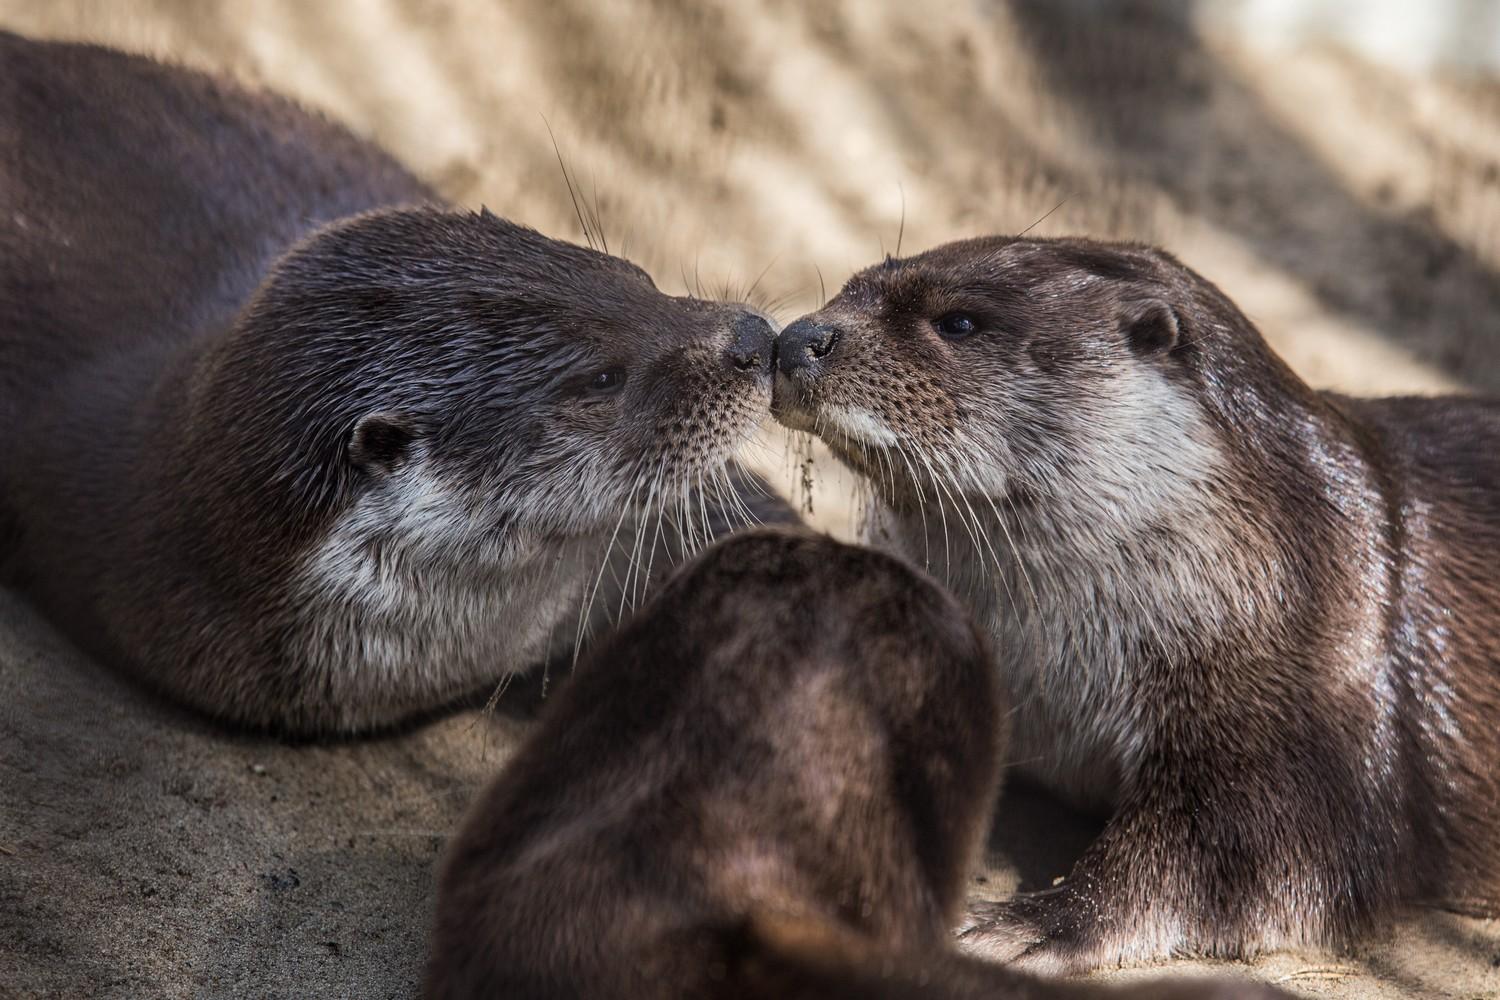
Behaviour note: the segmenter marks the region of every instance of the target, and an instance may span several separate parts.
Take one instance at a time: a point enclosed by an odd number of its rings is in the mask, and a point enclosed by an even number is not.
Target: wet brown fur
[[[1278,992],[1247,982],[1150,984],[1124,994],[1083,985],[1043,983],[953,952],[948,936],[994,800],[1005,715],[983,641],[956,601],[926,577],[890,556],[802,533],[766,530],[730,538],[679,572],[643,611],[591,654],[495,783],[479,797],[443,862],[426,993],[429,998],[791,998],[1272,997]]]
[[[94,46],[36,42],[0,31],[0,564],[67,634],[171,696],[229,722],[299,733],[347,732],[387,725],[433,709],[573,645],[573,626],[614,532],[629,546],[699,487],[719,485],[729,453],[758,423],[769,396],[770,326],[745,307],[663,295],[629,262],[555,240],[491,215],[451,209],[381,150],[290,102],[204,75]]]
[[[965,939],[983,952],[1054,972],[1185,952],[1237,956],[1279,946],[1346,944],[1412,902],[1436,902],[1492,914],[1500,892],[1500,403],[1471,399],[1355,399],[1310,389],[1279,360],[1227,296],[1165,252],[1140,245],[998,237],[956,243],[862,271],[827,306],[783,331],[773,409],[785,423],[821,434],[840,457],[869,476],[879,497],[871,536],[917,560],[961,592],[995,636],[1000,676],[1018,707],[1013,755],[1023,768],[1072,799],[1110,809],[1113,817],[1061,887],[978,909]],[[954,315],[972,318],[974,333],[956,338]]]

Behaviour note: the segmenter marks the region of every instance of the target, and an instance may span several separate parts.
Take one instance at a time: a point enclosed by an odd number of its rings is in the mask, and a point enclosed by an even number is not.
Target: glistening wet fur
[[[1500,673],[1500,405],[1464,398],[1361,400],[1311,390],[1272,353],[1248,319],[1218,289],[1165,252],[1141,245],[994,236],[955,243],[860,272],[825,306],[782,333],[772,411],[787,425],[818,433],[841,459],[868,477],[879,500],[869,531],[873,542],[909,556],[958,589],[995,640],[996,669],[1017,707],[1012,755],[1023,769],[1074,801],[1111,810],[1113,819],[1059,887],[977,909],[964,940],[979,951],[1053,973],[1186,953],[1233,956],[1295,945],[1341,945],[1378,926],[1402,906],[1428,900],[1491,913],[1500,897]]]
[[[376,147],[278,97],[151,60],[87,45],[36,42],[0,32],[0,295],[0,527],[8,573],[68,635],[168,695],[227,722],[297,734],[362,732],[420,714],[578,646],[597,612],[624,599],[598,590],[616,540],[663,526],[627,581],[634,594],[651,555],[701,546],[716,503],[735,519],[743,501],[724,492],[726,464],[767,412],[773,326],[747,306],[664,295],[629,261],[546,237],[489,213],[453,209]],[[745,498],[771,519],[792,515],[769,500]]]

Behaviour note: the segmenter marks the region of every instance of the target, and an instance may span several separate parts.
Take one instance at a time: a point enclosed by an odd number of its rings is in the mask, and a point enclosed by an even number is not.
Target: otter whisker
[[[1017,233],[1017,237],[1023,236],[1039,225],[1066,204],[1069,198],[1065,197],[1049,210],[1027,227]]]
[[[584,237],[590,249],[596,249],[594,239],[579,203],[574,185],[564,161],[554,133],[545,115],[541,115],[542,119],[548,133],[572,203],[578,220],[583,231]]]
[[[1040,601],[1025,565],[1024,555],[1018,550],[1007,524],[1007,519],[1001,515],[978,473],[973,458],[961,450],[954,455],[966,478],[972,482],[980,496],[988,503],[1013,557],[1012,561],[1019,572],[1034,609],[1040,613]],[[997,573],[1003,580],[1010,575],[1002,570],[999,558],[991,544],[990,549]],[[988,534],[981,529],[981,535],[990,546]],[[1008,583],[1006,583],[1007,596],[1014,603]],[[960,491],[967,499],[968,491],[960,486]],[[980,522],[976,513],[976,525]]]
[[[926,515],[925,495],[916,470],[904,449],[898,449],[897,453],[907,467],[910,479],[916,487],[917,493],[919,515],[923,524],[924,547],[926,551],[925,564],[928,569],[931,565],[931,552],[929,528]],[[944,573],[948,574],[948,568],[951,564],[947,526],[940,499],[936,504],[939,514],[943,517],[944,553]]]
[[[999,765],[1002,772],[1032,764],[1044,762],[1048,759],[1046,754],[1038,754],[1033,756],[1004,761]]]
[[[710,290],[714,298],[724,301],[735,300],[744,300],[746,297],[743,291],[738,288],[735,282],[733,268],[731,267],[727,274],[719,280],[717,287],[710,281]]]
[[[736,512],[745,527],[755,527],[762,524],[762,520],[746,502],[740,494],[734,483],[727,466],[721,465],[717,469],[717,474],[721,481],[723,494]],[[765,493],[763,488],[759,491],[764,497]]]
[[[879,449],[876,453],[885,474],[885,485],[888,492],[886,498],[888,502],[895,504],[897,497],[896,471],[887,449]],[[879,487],[879,481],[874,481],[875,486]]]
[[[697,534],[698,529],[693,514],[691,485],[688,485],[679,500],[679,510],[683,525],[683,534],[684,544],[683,559],[690,558],[700,547]]]
[[[635,578],[645,531],[646,522],[637,508],[635,540],[628,551],[628,563],[624,582],[620,589],[620,599],[615,620],[622,620],[628,601],[633,610],[634,604]],[[642,508],[649,505],[651,498],[649,492]],[[641,483],[632,490],[632,501],[636,490],[644,483],[644,476]]]
[[[969,535],[977,559],[982,563],[985,554],[981,545],[982,529],[972,508],[968,506],[968,513],[974,520],[972,526],[964,514],[964,508],[960,507],[957,498],[943,478],[939,476],[927,454],[918,454],[932,477],[937,488],[947,495],[956,515]],[[999,574],[998,558],[996,564],[997,573],[1006,589],[1007,601],[1014,602],[1003,574]],[[945,568],[945,574],[951,577],[951,564]],[[939,511],[945,506],[939,501]],[[945,462],[945,471],[949,471]]]
[[[597,182],[597,174],[591,170],[592,204],[590,208],[590,214],[604,253],[610,253],[609,247],[600,215]]]
[[[676,528],[676,533],[679,546],[679,558],[686,560],[689,550],[688,530],[684,514],[685,508],[685,498],[680,492],[673,499],[672,512]]]
[[[507,672],[502,677],[486,701],[481,711],[482,715],[492,715],[496,710],[501,699],[513,682],[516,675],[514,672]],[[488,748],[487,740],[484,746],[484,753]]]
[[[1027,568],[1027,563],[1032,546],[1025,536],[1025,520],[1015,516],[1014,523],[1016,530],[1022,537],[1022,541],[1027,543],[1024,547],[1018,546],[1010,531],[1010,520],[1003,515],[987,492],[980,491],[994,512],[997,523],[1006,537],[1006,542],[1014,555],[1014,561],[1030,596],[1039,621],[1043,623],[1044,632],[1046,627],[1045,618],[1041,614],[1041,608],[1038,594]],[[1015,513],[1014,500],[1009,500],[1012,512]]]
[[[709,520],[710,532],[717,526],[713,516],[718,513],[723,519],[723,526],[732,530],[733,523],[736,513],[728,505],[722,494],[719,484],[714,475],[714,470],[710,467],[702,470],[704,478],[704,494],[701,499],[704,506],[704,511]]]
[[[742,476],[746,487],[753,495],[762,499],[770,499],[775,495],[758,476]],[[751,457],[759,460],[759,464],[767,464],[768,452],[764,444],[752,438],[741,448],[751,453]]]
[[[974,545],[974,554],[982,565],[985,560],[985,551],[979,546],[984,534],[979,517],[969,501],[961,479],[956,473],[951,455],[941,452],[935,452],[925,459],[933,477],[954,507],[956,514],[967,530]],[[1000,573],[999,561],[992,548],[990,552],[997,574]]]
[[[703,473],[700,468],[697,473],[698,489],[697,497],[700,515],[702,521],[704,546],[708,545],[712,541],[713,535],[707,507],[703,477]]]
[[[612,555],[616,539],[627,515],[631,508],[628,502],[623,507],[611,533],[609,540],[605,547],[600,567],[579,618],[572,661],[572,665],[576,668],[583,644],[584,638],[592,611],[592,607]]]
[[[550,663],[552,659],[552,651],[557,629],[563,619],[561,615],[551,614],[548,629],[546,642],[543,647],[545,661]],[[553,566],[547,585],[547,592],[554,592],[564,564],[564,552],[558,551],[552,559]]]
[[[777,262],[782,254],[777,253],[761,272],[756,277],[745,291],[741,297],[744,301],[753,302],[753,297],[762,280]]]
[[[651,569],[662,532],[662,512],[664,511],[669,484],[668,469],[664,466],[659,468],[652,474],[647,492],[640,511],[642,539],[641,547],[644,563],[640,568],[638,584],[633,581],[631,589],[631,608],[637,607],[649,591]],[[653,512],[656,516],[655,528],[649,528]]]
[[[642,598],[650,586],[656,553],[660,547],[669,545],[664,535],[667,505],[667,470],[663,468],[657,472],[653,485],[654,504],[656,515],[655,524],[647,550],[646,564],[644,569]]]
[[[736,522],[747,523],[748,513],[737,498],[732,498],[732,489],[726,492],[724,476],[728,476],[722,469],[711,467],[708,471],[708,485],[711,490],[711,499],[714,506],[725,518],[725,527],[729,530],[734,530]]]
[[[898,192],[900,193],[901,205],[900,222],[898,228],[898,235],[894,255],[895,257],[899,258],[901,254],[901,250],[904,234],[904,227],[906,215],[906,203],[904,193],[904,187],[898,179]]]
[[[666,501],[665,496],[661,494],[659,487],[665,475],[665,469],[659,469],[653,487],[653,493],[658,496],[656,527],[648,551],[647,562],[645,570],[645,586],[649,587],[651,573],[657,548],[661,541],[666,509]]]
[[[954,457],[962,464],[962,470],[988,505],[1012,555],[1011,562],[1020,576],[1030,601],[1032,614],[1027,617],[1036,622],[1042,633],[1040,637],[1044,643],[1051,644],[1050,625],[1041,608],[1040,598],[1027,566],[1032,549],[1018,547],[1010,529],[1011,520],[1003,515],[991,495],[978,471],[979,461],[977,450],[967,444],[961,433],[957,439],[958,448]],[[1016,530],[1024,533],[1024,520],[1018,516],[1014,519]],[[1010,503],[1013,514],[1015,509],[1013,499]]]
[[[1010,557],[1004,564],[990,541],[990,533],[980,530],[990,551],[996,575],[1001,580],[1013,614],[1017,604],[1009,581],[1011,575],[1005,566],[1014,566],[1020,576],[1033,614],[1029,616],[1040,623],[1044,639],[1048,638],[1048,626],[1041,613],[1041,603],[1036,589],[1026,566],[1025,555],[1017,546],[1006,520],[1001,514],[986,490],[970,456],[960,453],[954,457],[961,463],[962,471],[975,485],[980,495],[988,504],[996,525],[1004,537]]]
[[[774,297],[760,304],[765,311],[774,315],[782,311],[793,301],[802,296],[802,289],[798,288]]]

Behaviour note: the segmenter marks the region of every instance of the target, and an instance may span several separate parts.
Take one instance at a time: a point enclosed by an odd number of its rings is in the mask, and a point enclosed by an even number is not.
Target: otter
[[[1270,997],[1284,994],[1245,982],[1148,984],[1125,994],[1077,984],[1042,983],[956,951],[948,934],[992,809],[1005,733],[1005,711],[983,638],[957,600],[923,574],[892,556],[791,529],[761,529],[724,540],[674,575],[639,613],[592,650],[501,774],[473,805],[442,864],[425,993],[430,1000],[470,998],[865,998]]]
[[[367,731],[426,713],[573,646],[581,608],[608,606],[605,549],[632,545],[631,573],[614,586],[638,594],[648,544],[690,550],[710,524],[704,493],[727,484],[726,462],[768,411],[774,327],[751,307],[664,295],[636,265],[480,212],[452,209],[379,148],[281,98],[174,66],[90,45],[43,43],[0,32],[0,454],[0,545],[7,576],[72,638],[174,699],[231,724],[297,735]],[[763,516],[789,517],[766,501]]]
[[[1464,398],[1359,399],[1309,388],[1276,356],[1228,296],[1166,252],[1135,244],[997,237],[952,243],[857,273],[827,305],[784,329],[772,410],[784,425],[814,433],[872,484],[871,541],[914,559],[959,591],[995,642],[997,670],[1013,704],[1018,770],[1110,820],[1060,886],[973,908],[963,938],[972,949],[1036,970],[1063,972],[1185,953],[1227,957],[1302,945],[1341,947],[1414,903],[1494,914],[1500,881],[1500,403]]]

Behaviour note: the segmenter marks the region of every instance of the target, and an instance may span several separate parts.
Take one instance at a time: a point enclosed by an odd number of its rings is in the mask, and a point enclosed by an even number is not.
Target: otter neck
[[[1224,483],[1234,476],[1207,428],[1195,425],[1164,468],[1161,449],[1145,450],[1128,442],[1074,458],[1065,472],[1020,505],[1005,497],[928,490],[925,506],[880,510],[872,523],[874,541],[894,548],[945,582],[968,604],[982,627],[994,636],[998,670],[1017,707],[1013,759],[1022,769],[1085,807],[1108,807],[1141,751],[1138,724],[1128,713],[1137,679],[1127,667],[1144,659],[1183,662],[1200,659],[1228,636],[1251,630],[1257,596],[1278,593],[1282,562],[1248,557],[1274,544],[1225,500]]]

